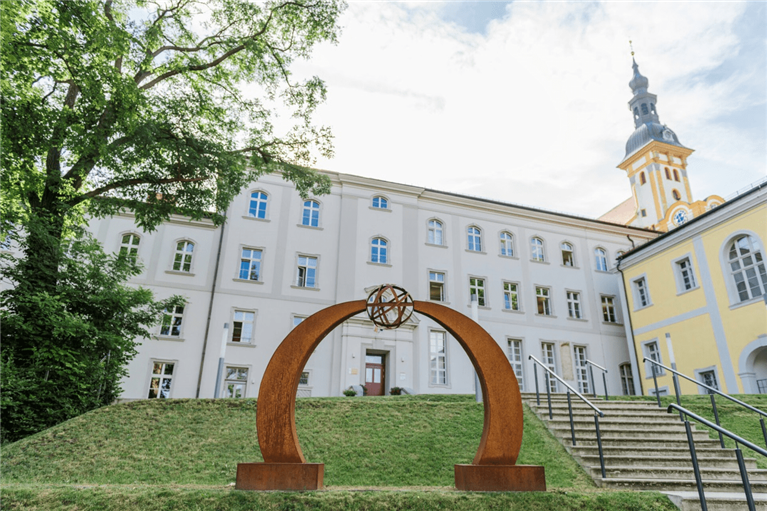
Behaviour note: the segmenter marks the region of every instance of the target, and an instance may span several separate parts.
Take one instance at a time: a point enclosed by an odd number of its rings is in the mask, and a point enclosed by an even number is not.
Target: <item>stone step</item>
[[[611,425],[624,425],[634,427],[645,425],[647,427],[655,428],[659,426],[667,427],[674,427],[678,426],[684,431],[684,423],[673,417],[645,417],[638,416],[636,420],[627,420],[622,417],[612,415],[606,416],[599,419],[600,427]],[[541,418],[548,424],[550,424],[554,427],[560,427],[561,424],[566,424],[569,428],[570,420],[569,414],[555,415],[553,419],[549,419],[548,413]],[[595,422],[593,416],[583,416],[573,415],[573,422],[576,427],[587,425],[594,426]]]
[[[688,451],[685,455],[674,456],[668,455],[622,456],[611,454],[605,454],[604,458],[606,467],[618,466],[625,467],[677,467],[692,468],[692,462]],[[713,457],[699,457],[699,466],[703,468],[715,468],[739,470],[736,457],[711,456]],[[576,455],[585,466],[599,466],[598,450],[596,454],[588,454]],[[757,469],[756,460],[752,458],[744,458],[748,471]]]
[[[662,451],[668,448],[673,447],[689,449],[687,440],[685,435],[666,438],[647,438],[646,436],[636,437],[602,437],[603,448],[618,448],[641,449],[644,453]],[[576,431],[576,446],[572,446],[571,438],[568,429],[567,436],[559,438],[565,447],[569,449],[573,449],[578,447],[591,448],[597,446],[596,436],[593,431],[591,436],[579,436]],[[695,441],[696,452],[700,449],[713,449],[720,448],[719,440],[707,439],[698,439],[696,436]]]
[[[627,479],[632,478],[642,480],[648,479],[671,480],[681,480],[685,479],[694,480],[694,473],[691,465],[687,467],[668,467],[648,466],[644,467],[634,466],[606,466],[606,473],[607,479]],[[700,466],[701,476],[704,481],[740,480],[740,472],[738,468],[733,469],[721,468],[711,468]],[[748,470],[749,482],[760,482],[767,485],[767,470]],[[585,467],[590,475],[595,479],[602,477],[600,465]]]
[[[646,414],[654,414],[656,411],[665,415],[678,417],[678,414],[668,414],[665,409],[660,409],[654,406],[646,406],[638,407],[631,405],[617,403],[613,405],[608,405],[604,406],[596,403],[594,404],[606,415],[613,413]],[[548,404],[543,402],[540,406],[534,403],[528,403],[529,407],[538,413],[544,413],[548,414]],[[564,403],[552,403],[552,412],[562,411],[567,414],[569,408],[566,402]],[[584,404],[574,405],[572,407],[574,411],[581,411],[590,413],[594,413],[592,408]]]
[[[748,510],[745,493],[737,494],[739,493],[705,492],[705,497],[708,511],[735,511]],[[667,492],[666,494],[673,503],[682,511],[700,511],[701,505],[697,491],[685,492]],[[767,494],[760,493],[753,494],[755,506],[757,510],[767,510]]]
[[[689,449],[685,440],[683,447],[667,445],[656,449],[654,445],[650,444],[613,445],[608,446],[603,444],[603,452],[605,456],[612,456],[635,457],[650,456],[656,453],[661,452],[665,455],[677,457],[690,457]],[[698,447],[698,442],[696,442],[696,453],[699,458],[724,458],[736,460],[736,456],[734,450],[730,449],[720,449],[718,442],[714,448]],[[570,444],[565,444],[566,449],[575,457],[579,457],[593,455],[598,455],[598,449],[594,440],[593,445],[583,445],[579,442],[575,447]]]
[[[614,410],[602,409],[604,416],[599,419],[616,419],[636,422],[640,423],[662,421],[672,421],[681,422],[677,414],[654,413],[648,410],[637,410],[633,409],[621,410]],[[586,408],[574,408],[572,413],[574,417],[579,417],[593,419],[595,413],[592,409]],[[570,413],[567,407],[552,408],[552,414],[554,418],[570,417]],[[537,413],[540,417],[548,419],[549,412],[547,407],[532,407],[533,411]]]
[[[602,487],[613,489],[659,491],[665,492],[684,491],[698,491],[694,478],[684,479],[660,479],[631,477],[625,478],[611,478],[601,479],[601,473],[599,478],[595,478],[595,482]],[[729,480],[715,480],[703,478],[703,484],[705,492],[726,492],[738,495],[743,495],[743,485],[739,473],[737,478]],[[767,493],[767,481],[749,480],[753,491],[759,493]]]
[[[620,438],[631,438],[644,437],[648,439],[670,439],[681,438],[686,440],[686,436],[684,428],[680,429],[671,427],[660,427],[649,430],[638,428],[620,427],[613,425],[603,427],[600,423],[600,433],[603,438],[615,439]],[[571,433],[569,424],[565,425],[555,425],[548,428],[555,436],[567,441],[571,441]],[[588,427],[581,427],[574,427],[576,442],[578,438],[596,438],[596,429],[594,426]],[[709,439],[708,432],[693,430],[692,433],[694,441]]]

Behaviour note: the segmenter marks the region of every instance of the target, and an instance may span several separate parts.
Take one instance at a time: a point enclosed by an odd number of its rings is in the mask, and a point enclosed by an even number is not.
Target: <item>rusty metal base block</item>
[[[237,472],[235,489],[240,490],[262,491],[275,490],[302,491],[323,489],[324,464],[320,463],[240,463],[237,467]]]
[[[455,464],[455,486],[458,491],[512,491],[516,492],[531,491],[546,491],[545,475],[543,466],[512,465],[477,465]]]

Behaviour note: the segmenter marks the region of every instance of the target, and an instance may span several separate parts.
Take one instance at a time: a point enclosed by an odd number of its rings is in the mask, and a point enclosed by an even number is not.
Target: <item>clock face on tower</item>
[[[663,130],[662,135],[663,139],[669,141],[673,140],[673,133],[668,129],[664,129],[664,132]]]
[[[673,216],[673,220],[674,224],[678,226],[686,222],[688,218],[687,216],[687,212],[684,210],[678,210]]]

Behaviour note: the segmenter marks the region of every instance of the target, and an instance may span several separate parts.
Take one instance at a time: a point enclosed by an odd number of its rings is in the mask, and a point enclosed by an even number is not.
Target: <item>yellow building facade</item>
[[[678,371],[727,393],[767,393],[767,273],[765,269],[765,243],[767,239],[767,184],[763,183],[706,212],[624,255],[618,266],[622,279],[627,335],[631,357],[633,389],[637,394],[654,395],[651,363],[642,361],[646,356],[670,367],[675,364]],[[660,371],[657,377],[660,394],[674,394],[673,382],[668,371]],[[681,393],[686,394],[704,393],[704,388],[680,378]]]

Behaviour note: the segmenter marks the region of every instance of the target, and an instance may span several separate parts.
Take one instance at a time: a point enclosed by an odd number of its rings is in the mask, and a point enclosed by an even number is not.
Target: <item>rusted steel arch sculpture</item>
[[[502,350],[489,334],[471,319],[447,307],[432,302],[414,301],[414,310],[431,318],[444,327],[462,346],[471,360],[478,374],[484,397],[484,426],[479,448],[473,461],[473,465],[515,465],[521,445],[523,430],[523,415],[521,397],[515,375]],[[277,349],[268,365],[261,383],[258,399],[257,428],[260,447],[265,463],[306,463],[299,444],[295,422],[295,402],[301,372],[316,347],[337,325],[366,309],[366,300],[360,300],[338,304],[327,308],[305,319],[284,340]]]

